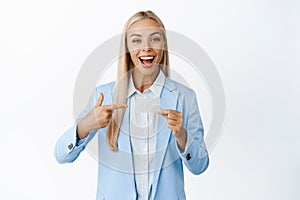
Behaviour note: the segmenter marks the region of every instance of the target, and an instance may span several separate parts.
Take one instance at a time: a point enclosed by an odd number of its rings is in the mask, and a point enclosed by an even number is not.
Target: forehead
[[[155,20],[151,19],[143,19],[145,20],[138,21],[132,24],[129,28],[127,32],[128,37],[129,36],[133,34],[151,34],[157,32],[162,33],[162,29],[158,23]]]

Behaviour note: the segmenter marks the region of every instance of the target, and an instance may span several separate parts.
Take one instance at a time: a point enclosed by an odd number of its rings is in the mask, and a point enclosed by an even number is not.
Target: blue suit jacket
[[[176,140],[172,134],[171,129],[167,128],[167,123],[164,117],[159,118],[159,131],[157,135],[156,153],[154,157],[155,169],[154,173],[150,199],[165,200],[185,199],[183,167],[183,162],[192,174],[199,174],[207,169],[209,162],[208,155],[203,138],[203,128],[198,107],[196,96],[194,91],[166,77],[160,98],[161,104],[161,109],[170,109],[182,112],[184,121],[183,125],[187,132],[188,141],[184,152],[180,152],[177,146]],[[130,107],[126,109],[122,123],[118,140],[118,152],[111,151],[107,145],[105,140],[106,128],[91,131],[85,139],[78,141],[76,139],[76,128],[78,121],[88,113],[94,106],[98,99],[100,92],[104,92],[104,98],[103,105],[107,105],[112,103],[115,81],[107,84],[99,86],[95,89],[86,108],[75,121],[74,125],[61,136],[57,142],[55,148],[55,157],[59,163],[64,163],[73,162],[85,148],[88,143],[97,133],[98,139],[98,180],[97,199],[120,200],[135,200],[137,196],[135,184],[132,157],[132,152],[129,134],[129,111]],[[130,105],[127,98],[128,107]]]

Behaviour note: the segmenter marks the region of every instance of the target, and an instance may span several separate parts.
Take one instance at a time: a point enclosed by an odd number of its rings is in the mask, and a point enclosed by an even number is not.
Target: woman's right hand
[[[125,104],[101,105],[104,99],[104,96],[102,92],[101,92],[98,100],[94,108],[83,118],[78,122],[77,127],[77,131],[79,139],[82,139],[87,136],[90,131],[106,127],[109,123],[111,119],[113,110],[116,109],[125,108],[129,107]]]

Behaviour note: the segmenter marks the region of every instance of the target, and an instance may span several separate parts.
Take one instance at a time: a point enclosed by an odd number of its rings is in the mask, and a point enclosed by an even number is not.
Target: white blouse
[[[128,97],[130,97],[130,133],[131,143],[133,154],[133,161],[134,165],[135,179],[137,194],[139,200],[146,200],[150,197],[153,183],[153,177],[154,163],[153,159],[155,151],[157,128],[158,130],[157,123],[158,117],[155,112],[159,107],[159,103],[160,95],[165,81],[165,77],[164,73],[160,70],[158,75],[155,81],[150,88],[147,89],[142,93],[135,88],[132,77],[130,77],[128,92]]]

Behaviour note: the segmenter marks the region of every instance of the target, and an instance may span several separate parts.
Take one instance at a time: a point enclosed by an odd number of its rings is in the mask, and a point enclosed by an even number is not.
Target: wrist
[[[77,123],[77,127],[76,127],[78,139],[80,139],[80,140],[86,137],[91,130],[89,130],[89,128],[87,127],[89,127],[84,119],[81,120]]]
[[[180,133],[177,133],[175,137],[176,139],[177,144],[181,152],[184,152],[187,141],[187,133],[185,129],[183,128],[178,132]]]

